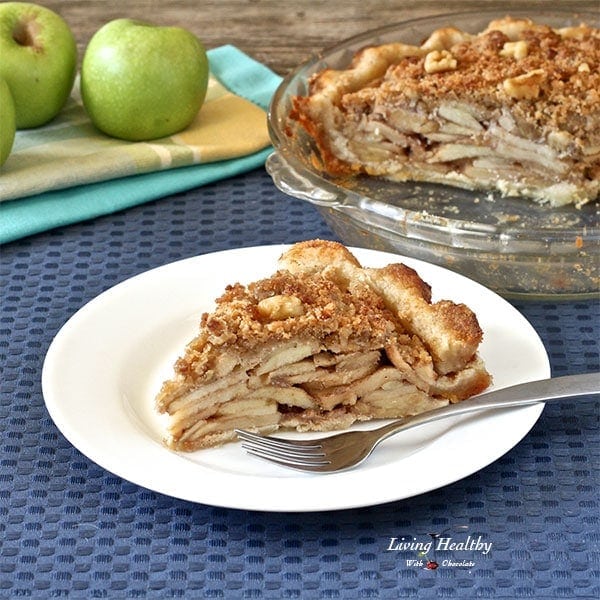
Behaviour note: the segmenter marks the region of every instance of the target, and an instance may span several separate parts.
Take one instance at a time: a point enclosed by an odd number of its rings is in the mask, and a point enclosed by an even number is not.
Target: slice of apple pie
[[[345,428],[357,421],[411,415],[465,399],[486,389],[491,379],[477,352],[483,334],[475,316],[467,306],[447,301],[431,302],[430,289],[411,268],[399,263],[382,268],[363,268],[343,244],[314,240],[293,245],[280,259],[276,274],[245,286],[238,284],[228,286],[213,312],[202,315],[199,335],[191,341],[175,365],[173,378],[163,384],[155,402],[159,412],[169,414],[167,445],[176,450],[191,451],[235,440],[235,427],[266,433],[282,428],[320,431]]]
[[[600,30],[584,24],[557,29],[527,20],[508,17],[490,22],[485,30],[475,35],[450,27],[437,30],[419,47],[396,42],[360,50],[346,70],[327,69],[312,76],[307,96],[294,97],[291,115],[315,141],[324,171],[337,175],[364,173],[399,181],[417,181],[448,184],[469,189],[498,190],[502,195],[523,196],[555,206],[570,204],[580,205],[597,198],[600,191]]]

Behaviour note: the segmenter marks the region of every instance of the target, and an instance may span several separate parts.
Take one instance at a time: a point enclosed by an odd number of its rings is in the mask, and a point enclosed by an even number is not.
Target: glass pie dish
[[[600,286],[600,231],[598,220],[600,201],[593,201],[578,209],[572,206],[555,208],[523,198],[501,197],[492,192],[473,191],[437,184],[393,182],[374,177],[336,178],[321,171],[314,159],[316,151],[312,141],[290,116],[293,96],[307,95],[310,76],[326,68],[342,69],[348,66],[355,52],[361,48],[396,41],[418,45],[436,29],[450,25],[474,33],[483,30],[490,20],[506,15],[495,11],[479,11],[475,13],[449,14],[406,21],[360,35],[323,52],[301,65],[283,80],[272,100],[268,123],[275,152],[267,159],[267,169],[277,187],[286,194],[305,200],[315,205],[329,226],[346,244],[393,252],[440,265],[465,275],[510,298],[551,299],[583,299],[595,296]],[[511,16],[530,17],[537,22],[556,27],[576,25],[583,21],[598,28],[599,15],[585,12],[538,11],[534,14],[511,10]]]

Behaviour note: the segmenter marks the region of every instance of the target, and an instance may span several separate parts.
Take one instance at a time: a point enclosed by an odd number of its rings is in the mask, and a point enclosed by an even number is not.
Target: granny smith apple
[[[75,39],[67,23],[57,14],[51,10],[35,4],[20,2],[0,3],[0,77],[4,78],[10,89],[15,105],[17,129],[32,128],[45,124],[57,115],[64,105],[70,94],[75,78],[77,63],[77,51]]]
[[[117,19],[106,24],[91,38],[84,55],[81,70],[81,92],[84,105],[94,125],[103,132],[111,136],[132,141],[148,140],[167,136],[186,128],[195,117],[202,105],[206,94],[209,68],[205,49],[196,36],[184,28],[158,26],[129,19]]]
[[[15,112],[13,100],[8,86],[4,80],[0,78],[0,166],[4,164],[10,153],[14,142],[16,128],[15,119]]]

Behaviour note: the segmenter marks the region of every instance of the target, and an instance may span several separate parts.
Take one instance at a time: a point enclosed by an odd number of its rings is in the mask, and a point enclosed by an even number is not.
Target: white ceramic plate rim
[[[285,245],[226,250],[182,260],[140,274],[106,290],[79,310],[62,327],[48,349],[42,373],[42,389],[48,411],[58,428],[79,451],[107,470],[140,486],[180,499],[228,508],[285,512],[331,510],[354,508],[404,499],[447,485],[482,469],[510,450],[526,435],[542,413],[543,405],[484,413],[437,423],[388,440],[362,467],[337,474],[315,475],[279,468],[246,455],[238,443],[188,454],[170,451],[161,443],[165,420],[153,411],[153,398],[163,380],[170,375],[173,362],[196,331],[201,313],[209,310],[228,282],[247,282],[270,274]],[[474,281],[438,266],[393,254],[354,248],[353,252],[365,266],[380,266],[400,260],[416,269],[433,287],[435,299],[446,298],[469,304],[477,315],[485,335],[480,352],[494,378],[494,389],[551,376],[546,348],[533,328],[517,310],[499,296]]]

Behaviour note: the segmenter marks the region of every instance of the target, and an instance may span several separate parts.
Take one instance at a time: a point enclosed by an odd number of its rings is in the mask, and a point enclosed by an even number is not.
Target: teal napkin
[[[194,131],[153,143],[164,148],[159,154],[164,160],[164,152],[171,152],[173,159],[152,162],[150,158],[142,168],[146,171],[138,174],[132,172],[126,176],[112,177],[110,171],[104,172],[91,158],[86,158],[86,169],[81,169],[92,179],[102,179],[98,181],[78,181],[76,173],[71,187],[68,180],[55,183],[60,188],[0,202],[0,244],[43,231],[104,215],[233,176],[261,166],[270,152],[266,129],[253,139],[240,141],[231,139],[233,157],[220,159],[228,156],[228,148],[217,148],[203,140],[200,151],[193,153]],[[273,93],[281,81],[280,77],[233,46],[223,46],[208,51],[212,85],[205,107],[219,115],[219,103],[224,102],[220,112],[226,116],[225,102],[242,102],[246,100],[266,111]],[[3,188],[8,191],[11,172],[8,168],[0,176],[0,198]],[[84,123],[90,130],[90,143],[98,143],[98,135],[89,124]],[[47,132],[42,128],[34,132],[42,136],[52,136],[51,127]],[[76,106],[81,101],[73,101],[75,116],[80,110],[79,121],[83,108]],[[123,152],[133,153],[131,144],[123,143]],[[29,185],[36,176],[35,167],[31,177],[21,182]],[[208,124],[218,131],[218,123],[213,122]],[[197,129],[201,134],[204,130],[201,122]],[[98,152],[98,163],[102,162],[102,153]],[[65,120],[69,119],[69,111],[65,111]],[[112,153],[121,151],[118,146]],[[208,103],[211,92],[213,101]],[[120,164],[127,161],[112,161]],[[199,160],[201,164],[191,164]]]

